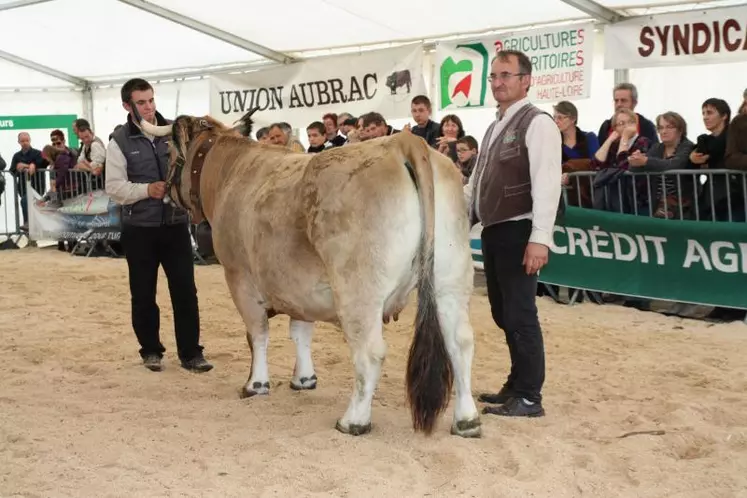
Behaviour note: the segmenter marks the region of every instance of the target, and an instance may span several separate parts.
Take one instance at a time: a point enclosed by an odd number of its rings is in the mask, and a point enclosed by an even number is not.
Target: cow
[[[451,433],[463,437],[481,437],[481,423],[471,392],[471,371],[474,348],[473,330],[469,318],[469,302],[474,284],[468,225],[460,174],[450,161],[412,133],[403,133],[312,154],[296,153],[284,147],[262,144],[248,138],[252,124],[249,112],[235,130],[210,117],[178,116],[171,125],[156,126],[141,120],[142,130],[155,136],[171,136],[166,200],[188,210],[196,223],[206,218],[211,226],[214,252],[221,264],[234,303],[245,324],[252,360],[249,378],[240,391],[241,398],[270,394],[267,354],[270,318],[281,313],[290,317],[289,333],[296,346],[295,365],[290,385],[295,390],[316,389],[317,378],[311,354],[312,333],[316,320],[340,327],[352,353],[356,382],[346,411],[335,427],[344,434],[359,435],[371,432],[371,406],[386,351],[382,324],[396,318],[417,286],[417,311],[405,374],[406,394],[414,431],[431,435],[439,415],[447,408],[454,384],[456,398]]]
[[[407,93],[409,94],[411,90],[411,86],[412,84],[410,71],[407,69],[400,71],[396,71],[390,74],[387,78],[386,82],[386,86],[391,89],[391,94],[395,95],[398,88],[406,85]]]

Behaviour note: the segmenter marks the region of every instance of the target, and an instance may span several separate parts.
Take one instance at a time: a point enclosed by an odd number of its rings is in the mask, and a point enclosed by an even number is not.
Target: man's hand
[[[32,163],[33,164],[27,165],[27,170],[29,174],[30,175],[34,175],[36,172],[36,165]]]
[[[165,195],[166,190],[164,181],[160,181],[156,182],[148,184],[148,193],[149,197],[157,199],[163,199]]]
[[[524,265],[527,275],[532,275],[537,273],[548,261],[548,247],[542,244],[531,242],[529,242],[526,248],[522,264]]]

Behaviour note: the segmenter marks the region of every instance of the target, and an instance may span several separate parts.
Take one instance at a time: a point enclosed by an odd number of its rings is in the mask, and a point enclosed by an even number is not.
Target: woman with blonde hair
[[[592,169],[599,170],[595,178],[594,185],[595,190],[594,207],[598,209],[627,213],[644,214],[642,210],[647,203],[646,181],[636,181],[636,195],[633,194],[633,181],[623,176],[628,170],[630,166],[629,161],[630,156],[637,151],[642,154],[646,154],[651,144],[649,139],[638,133],[638,118],[635,112],[629,109],[620,109],[615,112],[614,118],[614,129],[594,155],[592,159]],[[645,215],[649,212],[646,208]]]

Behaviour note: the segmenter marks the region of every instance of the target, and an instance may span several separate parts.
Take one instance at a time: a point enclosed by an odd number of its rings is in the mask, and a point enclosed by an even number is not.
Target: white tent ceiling
[[[208,72],[224,69],[303,59],[331,47],[353,47],[413,40],[433,41],[442,38],[476,34],[543,24],[593,19],[603,23],[621,17],[740,4],[745,1],[672,2],[631,0],[527,0],[518,6],[514,0],[380,0],[372,2],[357,0],[282,0],[276,4],[248,0],[0,0],[0,24],[4,33],[0,45],[0,75],[14,74],[12,78],[0,76],[0,88],[81,86],[123,79],[137,74],[144,76]],[[29,69],[18,72],[18,64]]]

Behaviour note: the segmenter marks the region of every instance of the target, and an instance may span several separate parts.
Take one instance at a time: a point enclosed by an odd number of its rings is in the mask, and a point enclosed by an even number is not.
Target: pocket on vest
[[[519,144],[512,146],[507,146],[500,149],[498,156],[498,161],[504,161],[515,158],[519,156],[521,152],[521,148]]]
[[[524,195],[531,192],[531,182],[526,182],[517,185],[509,186],[504,186],[504,196],[509,197],[521,195]]]

